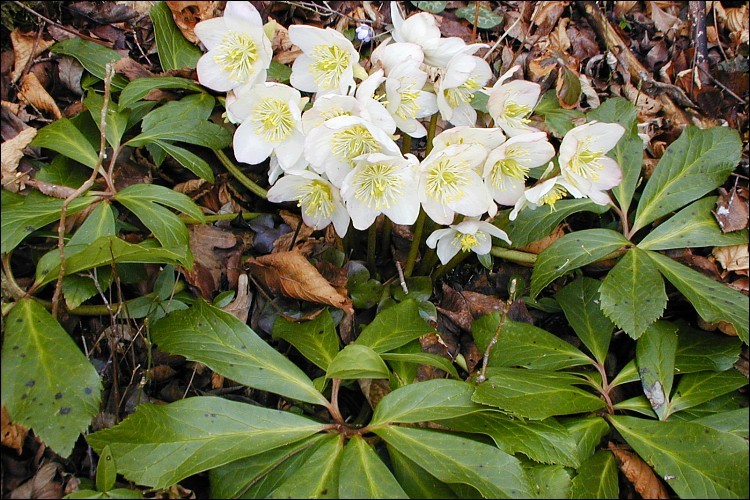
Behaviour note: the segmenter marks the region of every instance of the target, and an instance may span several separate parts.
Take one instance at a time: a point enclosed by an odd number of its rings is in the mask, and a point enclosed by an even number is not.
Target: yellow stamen
[[[446,100],[453,109],[471,102],[474,93],[480,86],[477,81],[472,78],[470,78],[457,87],[443,90]]]
[[[444,158],[435,163],[430,169],[426,176],[426,191],[428,195],[438,200],[444,204],[448,202],[457,200],[464,196],[463,187],[467,186],[470,182],[467,173],[467,166],[460,162],[456,163],[452,162],[450,158]]]
[[[410,83],[404,90],[399,92],[400,97],[401,99],[398,107],[395,113],[399,117],[403,119],[410,119],[415,118],[419,110],[421,109],[419,105],[416,101],[419,96],[419,89],[413,91],[414,84]]]
[[[258,50],[255,42],[248,33],[228,32],[223,38],[220,44],[215,50],[214,61],[221,66],[223,70],[229,73],[232,80],[239,82],[244,82],[248,81],[254,70],[254,64],[258,58]]]
[[[505,181],[509,178],[513,178],[524,182],[528,175],[529,168],[519,164],[518,161],[512,158],[506,158],[501,160],[500,160],[494,164],[490,173],[490,177],[492,184],[495,188],[501,189],[505,186]]]
[[[333,154],[338,158],[345,161],[350,161],[359,155],[379,152],[381,148],[380,143],[376,140],[365,126],[361,125],[355,125],[346,129],[334,133],[331,143],[331,149]]]
[[[341,77],[344,72],[350,65],[350,55],[346,51],[335,45],[318,45],[313,50],[312,57],[314,62],[311,66],[315,82],[323,89],[327,90],[339,87]]]
[[[571,159],[570,163],[570,167],[573,172],[590,180],[595,181],[599,179],[599,172],[601,168],[600,160],[604,153],[597,151],[593,151],[589,149],[587,144],[580,144],[575,154]]]
[[[258,124],[256,128],[257,132],[270,142],[276,143],[282,141],[290,135],[294,128],[295,122],[291,112],[287,103],[280,99],[274,98],[268,98],[261,101],[255,109],[252,117],[252,121]]]
[[[462,251],[466,252],[471,250],[486,240],[486,235],[480,231],[475,234],[471,234],[457,233],[454,237],[452,244],[457,247],[460,247]]]
[[[555,185],[550,191],[540,197],[539,202],[542,205],[547,205],[554,206],[555,203],[567,195],[567,191],[561,186]]]
[[[362,169],[354,178],[354,185],[356,186],[355,197],[367,205],[370,209],[374,207],[377,211],[382,208],[390,208],[392,202],[396,201],[402,194],[403,179],[396,174],[397,168],[393,166],[385,164],[369,164]]]
[[[308,215],[321,219],[330,217],[333,211],[334,207],[330,185],[318,180],[314,180],[308,184],[302,185],[298,190],[298,194],[295,199],[298,201],[297,205]]]

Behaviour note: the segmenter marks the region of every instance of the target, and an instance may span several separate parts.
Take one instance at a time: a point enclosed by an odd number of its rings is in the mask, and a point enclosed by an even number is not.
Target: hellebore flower
[[[473,219],[468,219],[444,229],[435,230],[427,239],[426,244],[431,248],[437,248],[437,254],[442,264],[446,264],[460,251],[472,251],[481,256],[489,254],[492,247],[491,235],[510,243],[507,233],[490,223]]]
[[[436,95],[423,89],[428,77],[427,73],[407,62],[396,66],[391,71],[385,82],[387,104],[386,108],[393,118],[398,128],[407,135],[416,138],[425,137],[427,133],[426,128],[418,120],[432,115],[438,111]]]
[[[196,67],[198,78],[201,84],[216,91],[226,92],[243,87],[249,87],[266,80],[266,71],[270,64],[272,53],[271,42],[264,33],[262,21],[257,10],[249,1],[228,2],[223,16],[210,19],[198,23],[194,29],[196,35],[209,51],[199,59]]]
[[[501,129],[497,128],[487,128],[463,126],[457,126],[443,131],[433,139],[433,149],[443,149],[449,146],[457,144],[478,144],[483,146],[486,152],[485,157],[493,150],[505,142],[506,138]]]
[[[314,93],[336,93],[346,95],[355,87],[354,76],[355,66],[358,66],[359,54],[350,41],[336,30],[329,28],[324,29],[305,25],[294,25],[289,27],[288,33],[290,40],[302,50],[303,54],[297,57],[293,64],[290,82],[294,87],[302,91]]]
[[[538,130],[528,125],[529,121],[528,117],[532,112],[539,98],[541,88],[539,84],[523,80],[515,80],[508,83],[503,83],[521,66],[515,66],[500,77],[490,90],[485,92],[489,95],[487,106],[490,115],[498,126],[502,128],[510,137],[524,133],[533,132],[538,132]]]
[[[492,72],[487,62],[482,59],[470,54],[484,45],[477,44],[467,46],[465,50],[452,57],[436,86],[437,102],[442,118],[457,126],[461,125],[472,126],[476,123],[476,110],[470,104],[475,92],[483,87],[492,78]]]
[[[555,203],[566,196],[570,187],[565,180],[559,176],[555,176],[525,190],[516,202],[509,216],[509,220],[515,220],[519,212],[528,205],[532,210],[544,205],[549,205],[553,207]]]

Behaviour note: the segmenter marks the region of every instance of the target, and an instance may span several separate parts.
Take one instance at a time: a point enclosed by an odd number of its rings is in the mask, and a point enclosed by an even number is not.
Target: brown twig
[[[97,39],[81,33],[74,29],[56,22],[48,18],[21,2],[20,1],[14,0],[13,3],[34,15],[52,25],[76,36],[93,42],[107,47],[111,48],[111,44],[105,41]]]
[[[708,83],[706,76],[709,70],[707,42],[706,23],[706,4],[705,0],[689,1],[689,11],[692,28],[692,35],[694,47],[694,61],[695,67],[702,70],[703,73],[696,71],[699,80],[702,85]]]

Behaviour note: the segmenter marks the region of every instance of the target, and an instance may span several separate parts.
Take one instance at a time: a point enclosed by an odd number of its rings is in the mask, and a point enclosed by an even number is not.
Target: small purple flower
[[[357,38],[361,41],[365,43],[370,42],[375,35],[375,33],[372,27],[366,24],[358,24],[356,31]]]

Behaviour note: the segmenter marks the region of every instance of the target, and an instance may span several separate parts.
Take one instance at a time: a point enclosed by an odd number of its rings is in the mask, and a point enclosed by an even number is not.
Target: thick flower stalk
[[[492,88],[484,91],[489,95],[487,106],[490,115],[493,119],[496,126],[501,127],[509,137],[530,132],[538,132],[538,130],[528,125],[530,116],[533,111],[540,96],[541,88],[539,84],[523,80],[515,80],[505,83],[521,66],[514,66],[499,78]]]
[[[414,194],[417,189],[416,167],[419,163],[414,155],[408,154],[406,158],[375,153],[368,155],[362,155],[355,160],[355,167],[343,180],[341,194],[355,228],[361,230],[369,228],[379,214],[384,214],[394,223],[406,225],[412,224],[416,221],[420,207],[418,199]]]
[[[240,91],[256,84],[265,82],[272,55],[272,47],[270,41],[263,31],[263,24],[259,14],[255,7],[247,1],[228,2],[223,16],[206,20],[197,24],[194,29],[196,35],[209,51],[198,60],[196,68],[200,84],[219,92]]]
[[[613,123],[590,122],[572,129],[565,135],[560,146],[559,158],[560,174],[569,186],[568,190],[575,198],[588,197],[597,204],[604,205],[610,203],[610,197],[604,192],[616,186],[621,182],[622,174],[620,167],[616,161],[606,155],[617,143],[625,131],[621,125]]]
[[[293,63],[290,81],[293,86],[301,91],[324,94],[328,93],[349,94],[355,87],[354,77],[356,68],[359,64],[359,54],[350,41],[339,32],[330,28],[323,29],[311,26],[301,25],[294,25],[289,27],[288,34],[291,41],[301,49],[303,53]]]
[[[443,265],[447,264],[457,253],[472,251],[481,256],[489,254],[492,247],[491,236],[504,240],[510,245],[510,239],[506,233],[491,223],[474,219],[468,219],[447,228],[436,230],[427,238],[426,243],[430,248],[436,248],[438,257]]]

